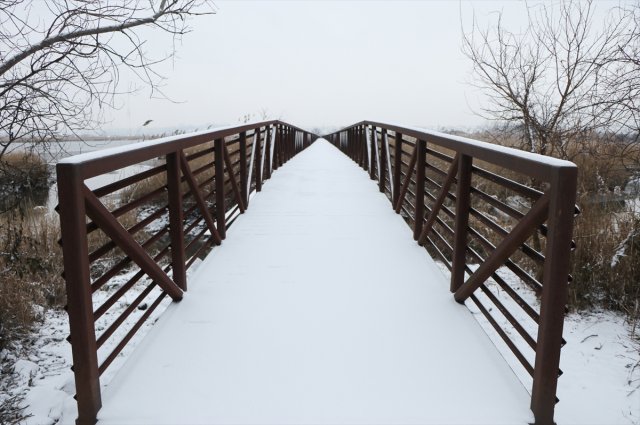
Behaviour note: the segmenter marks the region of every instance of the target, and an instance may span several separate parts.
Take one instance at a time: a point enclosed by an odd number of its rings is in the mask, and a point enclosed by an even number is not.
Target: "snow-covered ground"
[[[22,346],[13,352],[4,349],[0,356],[0,365],[12,372],[17,385],[9,391],[0,393],[0,406],[4,400],[23,394],[24,399],[20,405],[23,409],[21,413],[26,418],[19,424],[32,425],[48,425],[56,423],[74,424],[77,416],[77,406],[73,397],[75,393],[74,375],[70,368],[72,361],[71,345],[65,340],[69,334],[68,317],[65,311],[49,311],[45,313],[43,323],[37,327],[35,334],[31,339],[32,345]],[[101,388],[105,388],[171,301],[167,296],[123,350],[101,378]],[[96,322],[96,330],[101,331],[124,311],[128,306],[149,284],[148,279],[141,279],[112,309]],[[137,322],[144,311],[137,308],[99,351],[100,362],[108,355],[131,327]],[[114,289],[131,278],[138,270],[134,270],[128,273],[117,276],[105,290],[101,290],[94,294],[94,308],[102,304]],[[160,294],[160,290],[155,288],[147,298],[153,300]],[[188,272],[194,273],[201,260],[197,260]]]
[[[640,339],[631,339],[631,328],[624,317],[610,312],[595,311],[568,315],[565,321],[564,337],[568,343],[562,350],[561,367],[564,373],[559,379],[558,397],[560,401],[556,409],[557,424],[640,424]],[[25,396],[21,406],[25,424],[73,424],[76,415],[75,390],[73,375],[69,368],[72,363],[71,348],[65,339],[69,333],[66,313],[50,311],[45,313],[43,323],[38,328],[32,345],[20,347],[16,355],[3,351],[0,355],[0,365],[17,379],[17,385],[10,390],[0,394],[0,401],[19,395]],[[471,301],[468,307],[528,391],[531,387],[531,378]],[[169,304],[170,300],[166,299],[108,369],[101,379],[102,388],[106,387]],[[537,327],[511,300],[497,285],[490,281],[486,284],[535,338]],[[108,313],[96,323],[97,331],[102,330],[107,323],[111,323],[146,286],[147,281],[142,280]],[[144,312],[137,309],[119,330],[99,351],[100,360],[110,353],[115,345]],[[537,309],[537,300],[532,292],[507,270],[502,269],[497,272],[519,292],[526,301]],[[516,334],[505,319],[494,308],[491,312],[499,323],[512,335]],[[519,349],[533,362],[533,353],[524,341],[514,338]],[[95,306],[101,304],[111,292],[108,287],[94,295]],[[135,271],[115,278],[110,286],[111,290],[130,278]],[[489,301],[480,293],[477,297],[490,306]],[[158,293],[156,288],[149,298],[153,300]]]
[[[559,378],[557,396],[561,400],[556,406],[555,420],[559,424],[640,424],[640,323],[632,339],[632,325],[626,322],[625,316],[611,312],[596,310],[566,315],[563,335],[567,343],[562,349],[561,368],[563,375]],[[533,380],[475,304],[469,299],[466,304],[530,394]],[[486,285],[535,339],[537,333],[537,326],[492,279]],[[503,267],[497,273],[517,291],[535,310],[539,311],[539,303],[534,293],[509,270]],[[490,312],[494,318],[512,338],[518,348],[533,366],[534,362],[533,352],[506,319],[494,308]],[[491,302],[480,290],[475,295],[487,306],[492,306]],[[451,276],[443,263],[437,263],[446,277]]]
[[[631,327],[622,316],[611,312],[595,311],[568,315],[565,321],[564,338],[568,341],[562,352],[562,368],[564,373],[559,380],[558,396],[561,400],[556,409],[557,424],[640,424],[640,339],[640,329],[636,329],[636,340],[631,339]],[[72,363],[71,347],[65,339],[69,332],[66,312],[49,311],[37,331],[34,345],[22,347],[18,358],[5,350],[0,356],[3,366],[14,371],[19,384],[9,392],[0,394],[0,400],[19,394],[25,395],[22,414],[28,417],[21,423],[35,425],[47,425],[57,423],[64,414],[64,423],[72,424],[77,410],[74,398],[75,390],[73,375],[69,368]],[[531,378],[474,305],[467,304],[524,385],[530,392]],[[101,382],[103,387],[107,385],[170,302],[167,298],[105,374]],[[118,314],[145,288],[141,282],[111,314]],[[506,270],[500,270],[500,274],[520,288],[521,295],[527,294],[526,289]],[[501,291],[495,291],[515,316],[519,309],[509,305],[509,297]],[[127,329],[143,312],[137,310],[122,329]],[[524,343],[518,346],[525,354],[530,352]],[[113,346],[102,348],[100,354],[108,354]],[[516,316],[523,323],[527,323],[528,315]],[[529,293],[528,301],[535,306],[535,296]],[[490,282],[489,285],[493,291],[498,286]],[[498,321],[508,329],[506,320]],[[535,335],[535,326],[528,329]],[[117,342],[120,338],[111,338]]]

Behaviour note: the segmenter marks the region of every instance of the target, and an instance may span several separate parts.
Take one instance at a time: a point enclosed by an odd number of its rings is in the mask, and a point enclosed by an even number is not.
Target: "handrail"
[[[577,178],[577,166],[570,162],[470,139],[412,127],[406,127],[372,121],[362,121],[323,136],[365,170],[389,199],[396,213],[402,213],[414,232],[414,238],[421,246],[426,244],[431,253],[451,271],[451,289],[457,302],[463,303],[470,298],[533,378],[531,405],[536,425],[553,425],[558,377],[563,373],[559,370],[560,351],[565,342],[562,336],[569,275],[570,253],[575,244],[572,240],[573,218],[579,211],[575,205]],[[484,283],[492,278],[538,326],[537,339],[533,338]],[[503,264],[541,297],[539,312],[525,302],[518,292],[496,273]],[[508,334],[484,305],[491,302],[535,354],[535,364],[531,365]],[[547,189],[543,192],[474,165],[474,159],[546,184]],[[532,203],[530,210],[524,213],[482,189],[475,187],[481,184],[526,198]],[[484,212],[483,208],[502,212],[514,226],[510,232]],[[541,237],[547,238],[544,253],[527,244],[528,239]],[[528,273],[526,269],[539,266],[542,283]],[[453,151],[453,157],[428,147],[428,145]],[[455,194],[449,191],[452,185],[456,186]],[[403,161],[402,155],[410,159],[409,163]]]
[[[100,376],[168,294],[175,301],[179,301],[187,290],[186,271],[208,247],[220,245],[226,237],[226,230],[248,206],[250,195],[255,191],[261,191],[263,181],[271,178],[271,173],[313,143],[318,138],[314,134],[279,120],[269,120],[175,136],[92,152],[63,159],[56,165],[61,229],[69,322],[78,409],[77,425],[94,424],[101,406]],[[87,179],[140,163],[164,157],[164,164],[91,191],[84,183]],[[153,177],[166,179],[147,193],[114,208],[111,212],[100,199]],[[95,323],[144,277],[148,277],[145,289],[136,297],[135,301],[100,334],[96,335]],[[147,310],[105,358],[102,364],[98,364],[98,351],[147,296],[151,296]],[[136,265],[140,270],[121,286],[94,311],[92,294],[131,265]],[[91,278],[91,266],[117,248],[123,253],[99,276]],[[127,230],[117,218],[144,206],[149,214]],[[138,242],[133,236],[155,222],[169,219],[147,237],[145,243]],[[107,238],[108,242],[101,241],[89,251],[89,235],[99,228]],[[185,156],[185,149],[201,149]],[[151,294],[156,287],[161,288],[160,295]],[[186,211],[183,203],[188,200],[192,204]],[[231,150],[227,145],[239,145]],[[207,232],[211,235],[202,243]]]

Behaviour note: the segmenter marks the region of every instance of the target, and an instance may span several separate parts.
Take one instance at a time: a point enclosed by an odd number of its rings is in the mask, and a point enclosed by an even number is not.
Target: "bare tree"
[[[191,16],[215,13],[210,0],[124,0],[115,2],[110,0],[48,0],[42,3],[31,0],[5,0],[0,3],[0,159],[18,145],[48,147],[64,138],[82,131],[98,129],[103,121],[105,109],[115,106],[115,96],[121,92],[119,77],[122,66],[131,70],[158,95],[163,79],[155,70],[154,64],[172,57],[173,51],[156,60],[150,59],[145,50],[145,42],[137,31],[144,27],[153,27],[170,34],[175,39],[190,31],[187,22]]]
[[[606,85],[602,78],[613,57],[619,56],[619,43],[629,23],[628,19],[610,13],[600,30],[593,29],[594,7],[592,2],[563,1],[556,5],[541,4],[529,9],[527,29],[521,33],[512,32],[503,26],[502,14],[498,13],[497,25],[479,29],[475,15],[472,29],[463,35],[463,53],[471,60],[473,67],[471,84],[480,89],[488,101],[477,113],[498,123],[500,130],[510,129],[520,138],[519,148],[536,153],[568,159],[581,150],[569,150],[568,147],[578,145],[595,134],[608,133],[617,117],[612,105],[619,103],[618,93],[611,90],[612,80]]]

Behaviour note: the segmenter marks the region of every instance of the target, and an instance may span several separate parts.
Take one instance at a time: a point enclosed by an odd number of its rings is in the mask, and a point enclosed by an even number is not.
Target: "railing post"
[[[416,156],[416,179],[415,196],[414,225],[414,232],[413,234],[414,240],[418,240],[422,231],[424,216],[424,203],[425,181],[426,142],[426,141],[418,139],[416,142],[417,155]]]
[[[239,136],[240,170],[240,188],[242,197],[245,201],[245,205],[248,205],[248,180],[252,176],[248,176],[247,163],[247,153],[246,132],[241,132]]]
[[[454,242],[452,260],[451,282],[450,289],[454,294],[464,283],[468,232],[469,224],[470,196],[472,169],[472,164],[473,158],[467,155],[459,154],[460,158],[458,162],[458,173],[456,193],[456,210],[454,234]]]
[[[349,137],[348,139],[350,154],[351,159],[355,162],[357,162],[357,161],[355,153],[356,152],[355,147],[356,140],[355,135],[355,128],[351,128],[349,131]]]
[[[393,180],[394,185],[393,190],[393,205],[397,205],[400,192],[401,182],[402,174],[401,176],[402,154],[402,135],[397,132],[395,134],[394,163],[393,172],[394,177]],[[426,158],[426,151],[425,156]]]
[[[570,258],[577,180],[577,168],[559,168],[551,180],[546,250],[537,340],[532,392],[531,406],[535,419],[535,425],[552,425],[556,399],[556,395],[566,300],[568,291],[567,278],[569,271]]]
[[[169,214],[169,223],[171,250],[173,276],[173,280],[179,288],[185,291],[187,290],[186,269],[186,257],[184,239],[184,231],[181,172],[179,152],[173,152],[166,155],[168,196]],[[207,213],[203,210],[202,214]]]
[[[84,183],[78,167],[68,164],[57,164],[57,179],[60,210],[60,222],[63,239],[63,256],[70,330],[78,412],[77,425],[92,425],[96,423],[97,414],[102,405],[101,398],[99,376],[90,273],[89,267],[85,207],[83,192]]]
[[[386,133],[386,129],[381,129],[380,158],[380,170],[378,170],[379,178],[379,190],[381,193],[385,193],[386,170],[386,159],[387,155],[386,150],[386,143],[385,145],[384,140]],[[375,134],[374,138],[377,146],[377,134]]]
[[[376,152],[376,142],[375,144],[376,136],[376,127],[371,125],[369,144],[370,142],[370,179],[375,181],[376,158],[377,153]]]
[[[277,170],[280,164],[279,165],[280,157],[280,151],[279,153],[281,143],[282,133],[282,128],[281,124],[277,124],[276,133],[276,137],[274,143],[274,153],[273,166],[273,170]]]
[[[254,156],[255,164],[254,166],[256,174],[256,191],[260,192],[262,188],[262,164],[261,141],[261,133],[260,128],[255,129],[256,134],[254,138],[254,143],[258,143],[255,146],[255,152]],[[268,133],[267,129],[265,129],[265,138],[267,137]]]
[[[285,163],[289,161],[292,155],[292,130],[291,128],[287,126],[287,139],[285,155]]]
[[[289,141],[289,128],[287,127],[283,127],[283,135],[282,152],[282,156],[281,165],[283,165],[287,162],[288,158]]]
[[[367,145],[366,134],[366,126],[362,125],[364,126],[361,126],[361,152],[363,160],[362,159],[363,165],[363,169],[366,171],[370,170],[369,169],[369,160],[367,154],[367,148],[366,143]]]
[[[268,129],[267,135],[267,139],[265,145],[265,169],[266,179],[270,179],[271,177],[271,166],[272,168],[271,159],[271,137],[272,139],[271,132],[271,127],[273,126],[269,126]],[[275,135],[275,126],[273,130],[274,132]]]
[[[226,210],[225,206],[226,202],[225,197],[225,187],[224,180],[225,182],[224,163],[224,147],[225,140],[222,138],[214,140],[215,166],[216,205],[216,213],[217,229],[220,236],[223,241],[226,237],[226,231],[225,216]]]

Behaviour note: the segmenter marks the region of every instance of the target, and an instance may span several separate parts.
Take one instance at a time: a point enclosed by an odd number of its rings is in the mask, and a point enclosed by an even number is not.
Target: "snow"
[[[276,172],[260,194],[252,193],[249,211],[235,222],[222,246],[189,270],[189,291],[181,303],[163,302],[101,379],[105,406],[100,424],[118,423],[311,422],[403,422],[478,423],[480,414],[489,423],[509,422],[522,424],[533,421],[528,408],[531,379],[472,302],[465,308],[453,303],[446,276],[411,239],[411,232],[366,174],[327,142],[319,140]],[[556,418],[557,424],[640,424],[640,349],[623,317],[609,312],[584,312],[566,317],[561,365]],[[27,395],[22,404],[27,424],[73,424],[77,414],[70,345],[64,340],[68,334],[67,316],[64,312],[46,311],[34,345],[18,349],[20,360],[6,350],[0,353],[1,367],[13,369],[19,385],[7,392],[0,392],[0,402],[16,394]],[[491,280],[486,284],[535,337],[536,326]],[[144,280],[96,324],[98,330],[111,322],[149,282]],[[537,298],[507,269],[497,272],[537,309]],[[137,310],[99,352],[103,359],[142,313]],[[123,274],[108,289],[96,292],[95,306],[131,275]],[[533,358],[526,343],[515,341],[532,362]],[[508,330],[510,325],[493,308],[492,314]],[[451,408],[465,399],[465,409]]]
[[[636,340],[631,338],[631,326],[625,322],[624,316],[611,312],[595,311],[569,314],[565,319],[563,336],[567,343],[562,349],[560,369],[564,372],[558,381],[557,396],[560,400],[555,409],[555,419],[558,424],[640,424],[640,332],[636,331]],[[530,394],[533,380],[473,302],[468,300],[466,304]],[[535,339],[538,327],[491,278],[486,284],[500,301]],[[526,302],[539,312],[539,303],[534,292],[524,284],[507,267],[498,270],[498,274],[518,292]],[[506,319],[493,307],[492,316],[512,338],[520,351],[534,364],[533,352]],[[486,307],[493,305],[480,290],[476,294]],[[443,263],[437,262],[445,277],[451,276]]]
[[[237,219],[222,246],[213,250],[194,274],[182,302],[171,304],[103,392],[103,405],[98,424],[326,423],[526,423],[532,421],[527,393],[468,310],[454,302],[445,279],[427,252],[413,241],[410,230],[363,170],[325,141],[320,140],[278,170],[263,191],[252,199],[248,212]],[[464,397],[465,409],[450,409]]]

